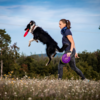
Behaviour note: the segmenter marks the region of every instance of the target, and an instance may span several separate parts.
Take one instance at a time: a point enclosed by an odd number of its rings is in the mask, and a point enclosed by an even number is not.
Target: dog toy
[[[67,54],[63,54],[63,56],[61,58],[61,62],[64,63],[68,63],[70,60],[71,59],[69,55],[69,57],[67,57]]]
[[[25,38],[28,33],[29,29],[27,29],[24,35]]]

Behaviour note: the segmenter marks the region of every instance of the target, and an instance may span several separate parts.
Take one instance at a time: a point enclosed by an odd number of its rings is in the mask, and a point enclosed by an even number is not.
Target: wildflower
[[[29,76],[25,75],[26,78]]]
[[[16,95],[16,92],[14,92],[14,95]]]
[[[67,98],[67,95],[65,95],[65,98]]]
[[[27,88],[29,86],[26,85],[25,87]]]
[[[14,78],[11,79],[14,80]]]
[[[10,82],[13,84],[13,81]]]
[[[72,89],[73,92],[76,90]]]
[[[80,86],[76,86],[76,89],[80,88],[78,87]]]
[[[5,92],[5,95],[7,95],[7,92]]]
[[[98,95],[96,95],[96,98],[98,98]]]
[[[16,78],[17,80],[19,79],[17,78]]]
[[[31,89],[30,92],[32,91]]]
[[[44,92],[48,92],[49,90],[50,89],[46,89],[45,91],[44,89]]]
[[[15,92],[14,91],[14,96],[17,97],[17,93]]]
[[[65,89],[68,87],[64,86]]]
[[[7,85],[7,81],[5,84]]]
[[[3,75],[6,76],[6,74]]]
[[[32,100],[31,96],[30,98],[29,96],[28,100]]]
[[[13,71],[10,72],[13,73]]]
[[[73,78],[75,77],[71,77],[71,80],[75,79]]]

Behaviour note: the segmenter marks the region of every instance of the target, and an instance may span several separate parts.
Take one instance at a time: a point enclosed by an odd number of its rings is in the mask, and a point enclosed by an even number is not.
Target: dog
[[[42,27],[36,26],[36,25],[35,21],[30,21],[30,23],[26,26],[25,31],[28,29],[29,29],[29,32],[33,34],[33,38],[30,40],[29,41],[29,45],[27,46],[30,46],[32,41],[34,41],[38,42],[38,40],[42,42],[44,44],[46,44],[46,53],[49,58],[49,60],[46,64],[46,66],[50,63],[51,59],[57,54],[56,51],[61,52],[62,52],[67,48],[68,44],[64,44],[61,49],[60,47],[59,49],[57,42],[55,41],[54,40],[48,33],[41,28]]]

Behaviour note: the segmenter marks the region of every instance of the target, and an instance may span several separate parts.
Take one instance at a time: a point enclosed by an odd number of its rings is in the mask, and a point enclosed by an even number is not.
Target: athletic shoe
[[[85,78],[83,81],[85,82],[89,82],[90,80]]]

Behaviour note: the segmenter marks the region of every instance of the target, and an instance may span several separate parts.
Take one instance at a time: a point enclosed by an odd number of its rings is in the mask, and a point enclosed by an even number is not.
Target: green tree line
[[[0,29],[0,71],[1,77],[4,77],[4,75],[10,73],[8,72],[12,71],[14,72],[11,77],[17,78],[17,77],[21,78],[25,76],[26,75],[32,78],[35,77],[40,77],[51,76],[57,78],[58,72],[58,65],[61,58],[62,57],[56,57],[52,59],[51,63],[47,66],[45,66],[45,65],[48,60],[48,58],[42,55],[41,56],[35,55],[26,56],[23,54],[19,54],[19,48],[15,42],[11,47],[10,45],[11,41],[11,37],[8,34],[7,35],[5,30]],[[79,60],[77,57],[76,62],[76,66],[82,71],[86,78],[94,80],[100,80],[100,50],[99,50],[92,52],[82,51],[84,52],[80,53],[79,54]],[[66,64],[63,69],[63,79],[71,79],[71,78],[75,79],[79,79],[80,77],[70,68],[69,64]]]

